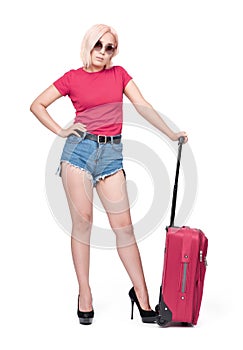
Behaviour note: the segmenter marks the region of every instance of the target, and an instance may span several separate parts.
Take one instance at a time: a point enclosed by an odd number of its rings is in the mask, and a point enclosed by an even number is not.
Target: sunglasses
[[[112,55],[114,52],[116,48],[111,44],[103,45],[101,41],[99,39],[96,44],[95,44],[93,49],[96,51],[101,51],[103,48],[104,46],[105,51],[108,55]]]

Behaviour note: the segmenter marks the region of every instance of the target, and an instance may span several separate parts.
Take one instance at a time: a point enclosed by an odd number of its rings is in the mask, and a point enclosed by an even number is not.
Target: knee
[[[77,215],[76,214],[72,221],[73,231],[81,233],[88,233],[91,231],[92,223],[92,219],[91,215],[85,213],[81,213]]]
[[[124,224],[114,227],[112,227],[114,234],[115,232],[116,238],[117,246],[125,246],[130,245],[135,243],[135,238],[134,234],[133,225],[130,223],[126,223],[128,224]]]
[[[115,233],[116,234],[129,235],[133,235],[134,232],[132,224],[128,223],[130,224],[125,224],[114,227],[112,227],[112,228]]]

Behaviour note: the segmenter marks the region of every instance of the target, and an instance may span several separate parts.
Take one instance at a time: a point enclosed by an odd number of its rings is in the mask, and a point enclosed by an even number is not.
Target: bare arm
[[[56,134],[62,137],[66,137],[72,133],[78,136],[81,136],[74,129],[78,129],[81,131],[85,131],[85,125],[78,123],[66,129],[61,128],[52,118],[48,112],[47,107],[51,105],[55,101],[62,96],[58,90],[56,89],[54,85],[51,85],[36,98],[30,106],[30,110],[43,125]]]
[[[150,123],[167,136],[172,140],[174,141],[178,140],[180,136],[184,136],[185,138],[185,143],[187,140],[187,136],[186,132],[182,132],[176,133],[171,130],[161,117],[147,101],[145,100],[140,91],[132,79],[126,86],[124,92],[127,97],[131,101],[138,112],[141,115]]]

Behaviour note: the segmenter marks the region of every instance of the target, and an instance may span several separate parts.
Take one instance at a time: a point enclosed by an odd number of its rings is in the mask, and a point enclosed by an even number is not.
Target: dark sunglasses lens
[[[108,54],[113,54],[115,50],[115,48],[111,45],[107,45],[105,50],[107,53]]]
[[[103,47],[101,42],[99,41],[94,45],[94,49],[97,50],[101,50],[102,48]]]

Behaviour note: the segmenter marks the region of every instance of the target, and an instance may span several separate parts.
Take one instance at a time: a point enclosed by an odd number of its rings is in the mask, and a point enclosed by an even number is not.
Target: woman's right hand
[[[65,129],[61,129],[59,133],[58,132],[58,136],[65,138],[72,134],[77,135],[75,136],[81,137],[79,133],[76,131],[78,130],[82,132],[88,131],[86,129],[86,125],[85,125],[81,123],[76,123]]]

